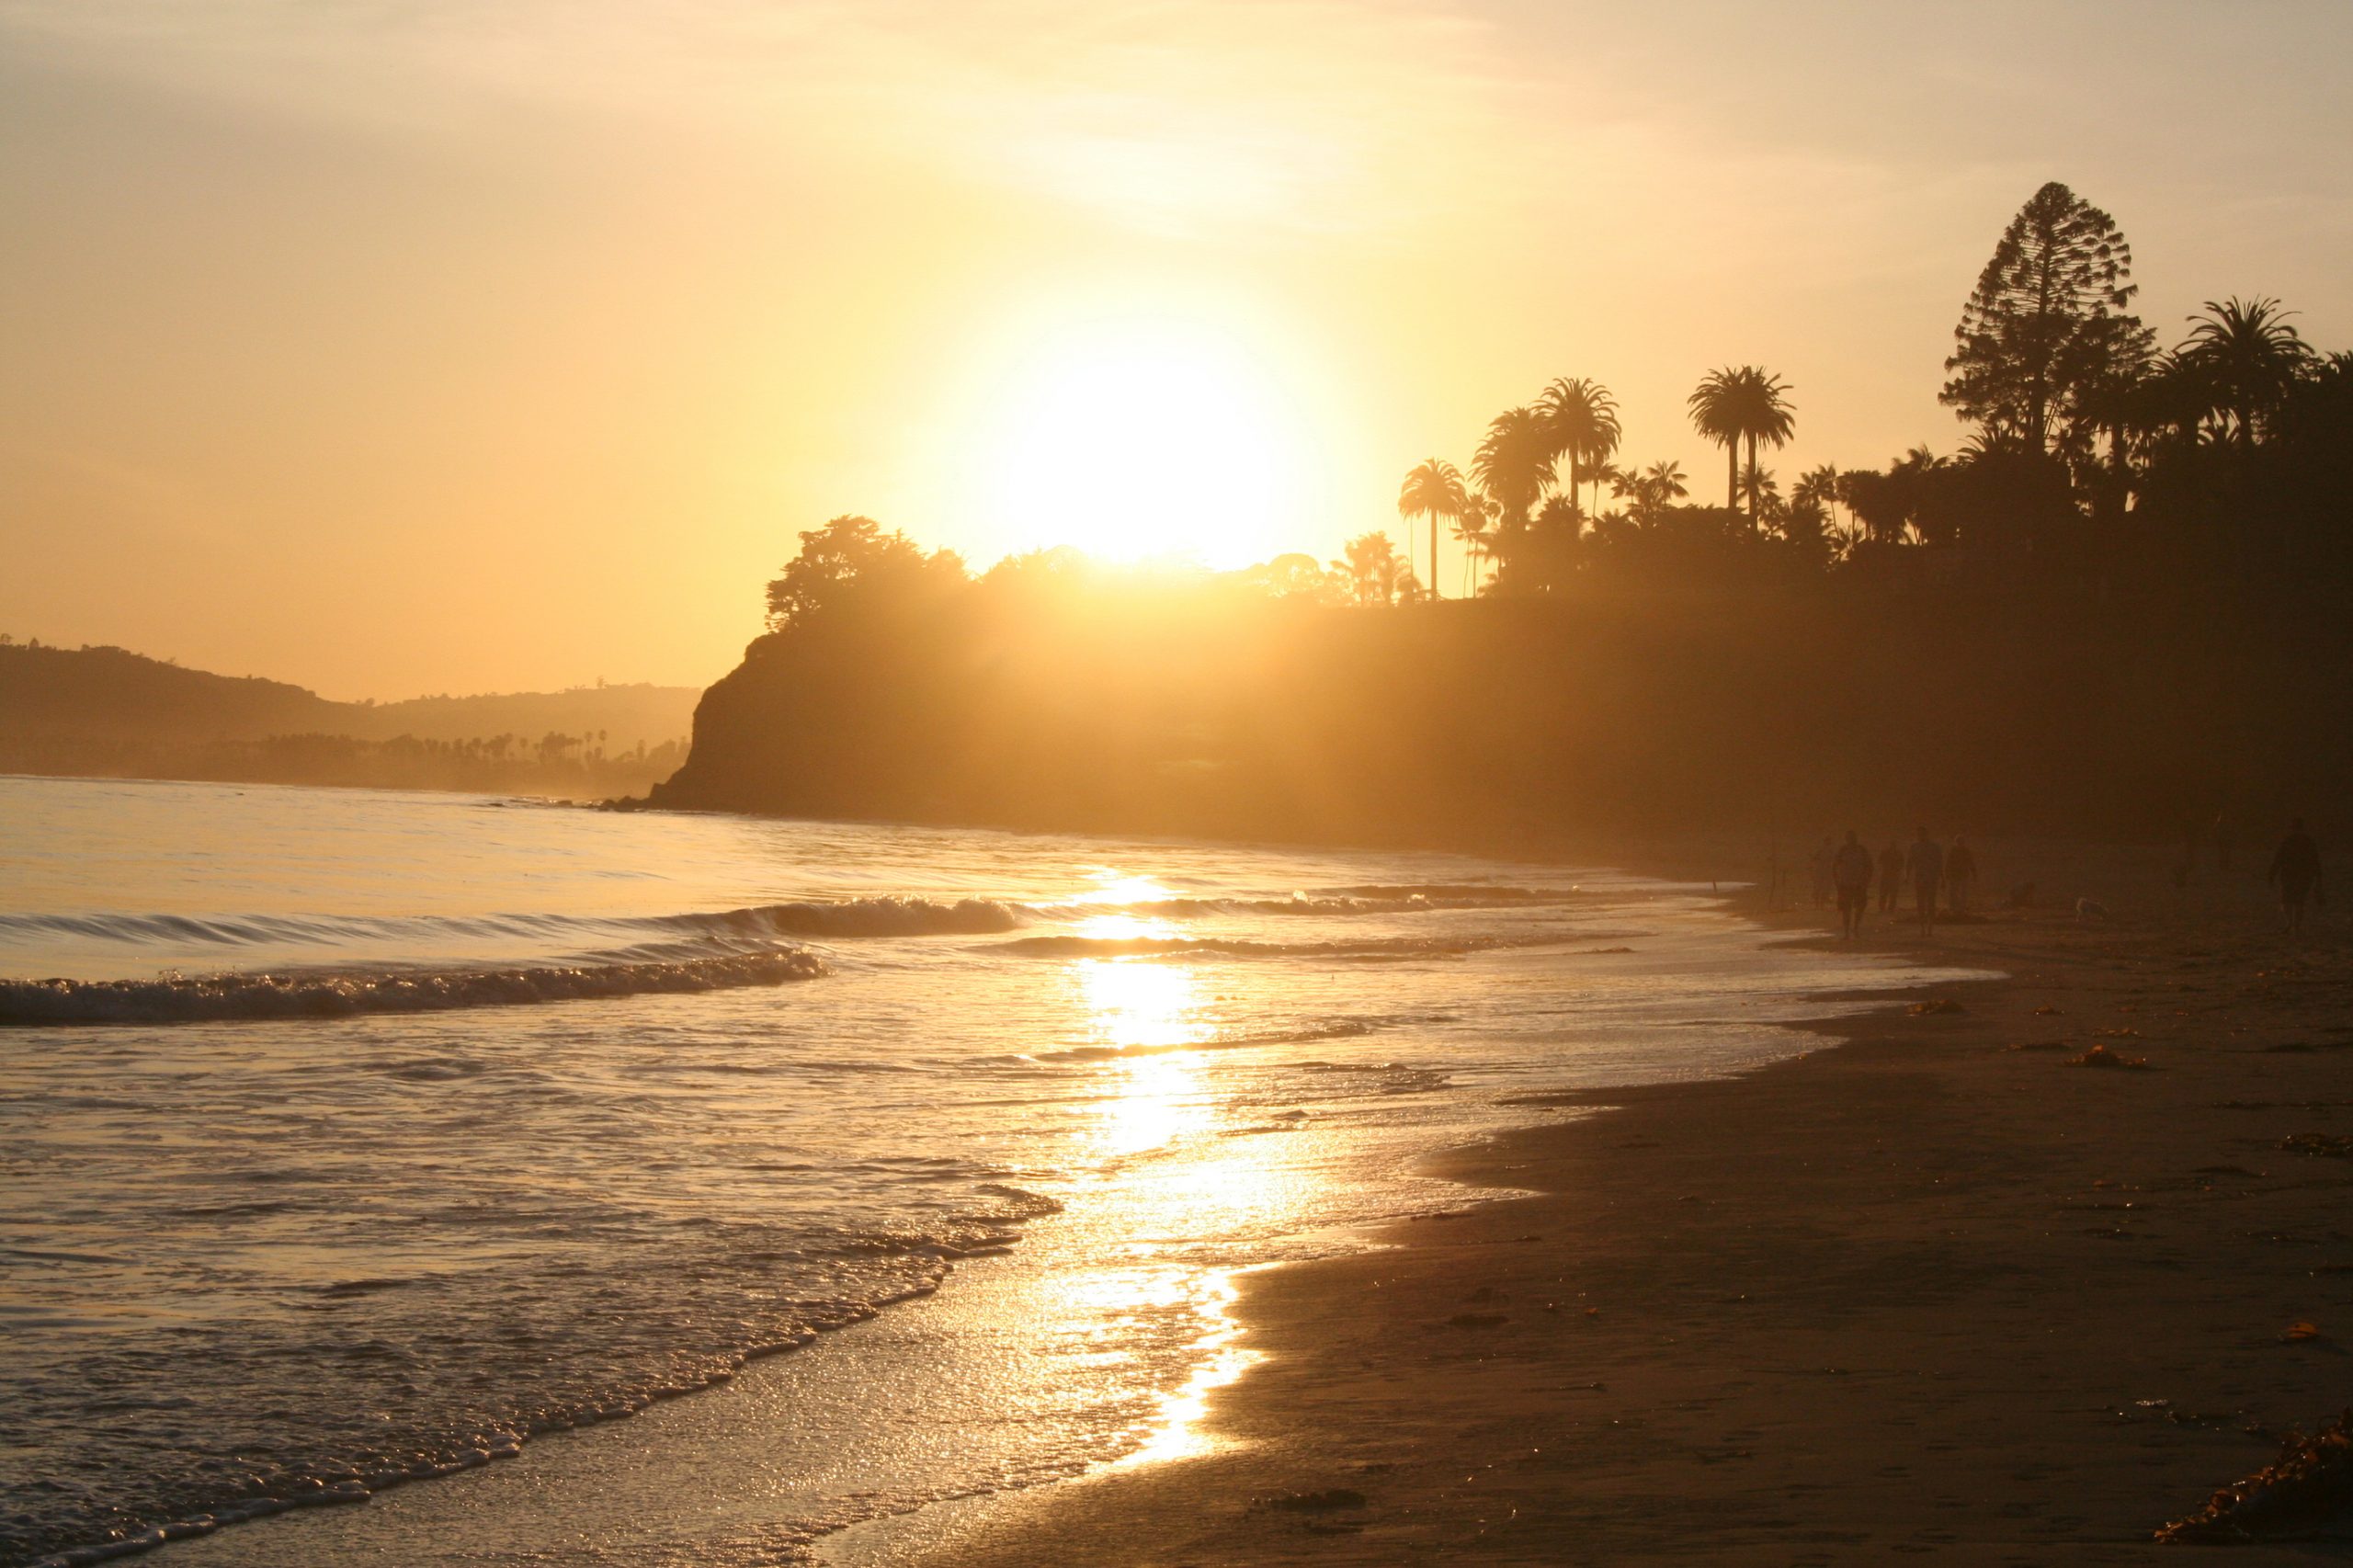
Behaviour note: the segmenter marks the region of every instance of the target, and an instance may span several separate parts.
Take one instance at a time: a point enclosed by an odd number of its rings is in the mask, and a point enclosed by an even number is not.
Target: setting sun
[[[1080,315],[1026,332],[977,379],[968,408],[961,410],[972,516],[1017,547],[1075,546],[1101,559],[1183,555],[1221,569],[1240,566],[1307,543],[1299,528],[1328,455],[1290,376],[1236,327],[1194,312],[1124,311]]]

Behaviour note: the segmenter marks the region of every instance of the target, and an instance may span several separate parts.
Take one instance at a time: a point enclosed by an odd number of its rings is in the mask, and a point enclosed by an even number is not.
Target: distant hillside
[[[195,671],[115,647],[63,648],[0,641],[0,771],[509,791],[589,798],[642,790],[676,767],[699,692],[692,687],[638,685],[575,688],[563,692],[430,697],[389,703],[335,702],[289,683]]]
[[[256,677],[231,677],[182,667],[114,647],[60,648],[35,643],[0,645],[0,735],[15,741],[36,736],[163,740],[256,739],[268,734],[332,731],[347,726],[342,716],[348,707],[290,684]]]

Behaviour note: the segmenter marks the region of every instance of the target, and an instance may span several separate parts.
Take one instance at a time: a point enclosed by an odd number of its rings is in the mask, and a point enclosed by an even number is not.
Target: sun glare
[[[1233,568],[1313,544],[1321,531],[1313,515],[1323,446],[1281,369],[1231,328],[1199,315],[1117,313],[1067,320],[1029,336],[983,381],[976,415],[968,421],[971,460],[963,468],[972,506],[1013,549],[1071,545],[1104,560],[1187,556],[1212,568]]]

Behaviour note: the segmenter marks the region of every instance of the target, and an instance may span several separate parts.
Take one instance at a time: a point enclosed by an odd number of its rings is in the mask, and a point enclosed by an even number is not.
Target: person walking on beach
[[[1968,915],[1972,899],[1977,873],[1976,858],[1961,835],[1956,835],[1954,843],[1946,858],[1944,874],[1949,890],[1948,908],[1953,915]]]
[[[1915,909],[1923,937],[1932,934],[1945,858],[1942,847],[1930,838],[1923,824],[1909,852],[1907,863],[1915,898]]]
[[[1893,836],[1880,857],[1880,879],[1879,909],[1883,914],[1894,914],[1898,909],[1906,858],[1897,839]]]
[[[2325,896],[2317,846],[2300,816],[2292,821],[2289,835],[2278,846],[2266,878],[2279,889],[2288,934],[2291,937],[2302,935],[2306,900],[2313,896],[2325,907]]]
[[[1844,939],[1852,940],[1860,937],[1874,869],[1874,855],[1859,841],[1855,830],[1848,829],[1845,844],[1836,850],[1832,868]]]

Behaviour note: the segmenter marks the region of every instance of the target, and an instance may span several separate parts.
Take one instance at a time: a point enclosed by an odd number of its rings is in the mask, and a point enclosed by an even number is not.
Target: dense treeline
[[[1924,814],[1963,827],[2170,836],[2187,821],[2298,811],[2333,820],[2353,771],[2344,716],[2353,706],[2353,359],[2314,352],[2271,300],[2211,303],[2170,349],[2131,313],[2131,252],[2111,219],[2056,184],[2038,192],[2004,235],[1961,314],[1943,395],[1972,430],[1953,457],[1916,450],[1875,472],[1810,471],[1785,491],[1759,459],[1794,435],[1793,389],[1762,367],[1723,367],[1693,392],[1693,426],[1725,449],[1725,506],[1690,504],[1691,481],[1671,461],[1620,470],[1618,406],[1599,383],[1565,377],[1491,424],[1468,475],[1435,459],[1408,474],[1398,506],[1416,533],[1448,525],[1472,547],[1476,598],[1438,604],[1385,532],[1367,533],[1327,566],[1296,556],[1233,574],[1111,572],[1059,552],[1013,559],[981,576],[858,517],[816,528],[769,591],[770,630],[699,710],[693,754],[657,803],[1151,830],[1495,842],[1617,827],[1656,829]]]

